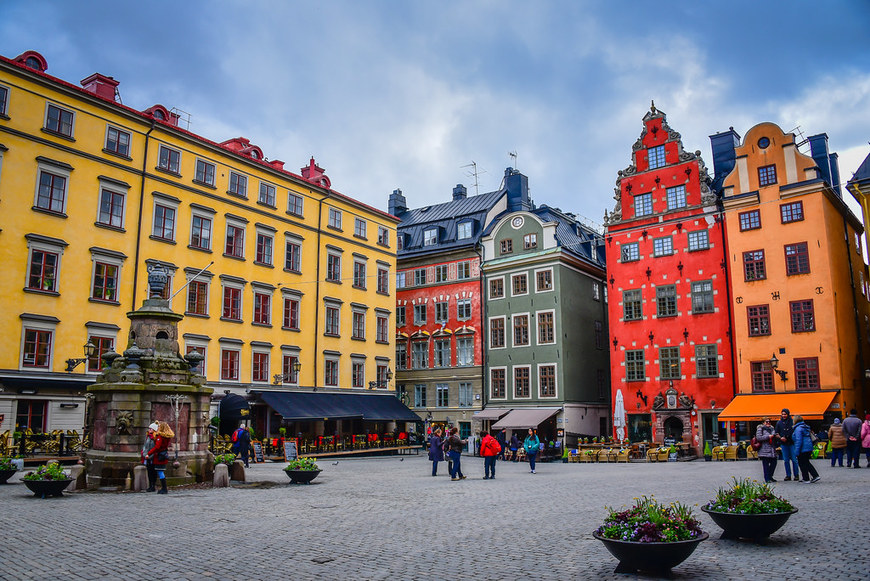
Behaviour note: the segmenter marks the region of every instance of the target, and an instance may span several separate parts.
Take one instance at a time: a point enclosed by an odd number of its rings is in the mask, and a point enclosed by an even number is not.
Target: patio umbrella
[[[621,389],[618,389],[616,395],[616,400],[614,410],[614,414],[613,423],[616,428],[617,439],[621,441],[625,438],[626,416],[626,411],[625,411],[623,395]]]

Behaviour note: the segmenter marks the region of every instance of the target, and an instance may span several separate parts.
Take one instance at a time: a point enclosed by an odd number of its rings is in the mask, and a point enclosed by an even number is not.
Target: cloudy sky
[[[610,210],[617,171],[626,167],[652,99],[690,151],[699,150],[712,173],[709,135],[733,126],[741,135],[758,122],[774,121],[787,131],[797,128],[806,136],[825,132],[840,158],[842,180],[847,181],[870,150],[870,3],[862,1],[704,2],[449,0],[174,1],[164,2],[0,0],[0,54],[11,58],[31,48],[46,56],[50,74],[75,83],[96,71],[117,78],[123,103],[141,110],[158,103],[190,113],[190,130],[217,142],[243,135],[295,172],[313,155],[339,191],[385,210],[390,191],[401,187],[412,208],[448,200],[457,182],[475,192],[472,162],[476,163],[480,193],[498,189],[506,166],[515,166],[527,175],[535,202],[563,208],[600,225],[604,210]]]

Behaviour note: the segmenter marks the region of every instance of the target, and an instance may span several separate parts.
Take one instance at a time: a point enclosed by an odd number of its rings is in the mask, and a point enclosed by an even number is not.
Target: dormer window
[[[461,223],[457,225],[457,239],[460,240],[471,238],[473,227],[472,229],[473,223],[469,221]]]
[[[649,169],[656,169],[665,166],[665,149],[664,144],[660,146],[654,147],[648,149],[648,153]]]
[[[432,228],[424,231],[424,246],[430,246],[438,244],[438,228]]]

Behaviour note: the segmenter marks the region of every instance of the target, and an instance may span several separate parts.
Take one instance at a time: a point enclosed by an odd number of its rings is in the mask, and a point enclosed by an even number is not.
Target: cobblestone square
[[[734,476],[761,478],[761,465],[756,461],[607,464],[540,464],[534,476],[523,463],[497,463],[497,479],[484,481],[481,458],[462,457],[466,480],[451,482],[443,463],[436,478],[430,476],[431,465],[423,454],[418,456],[320,461],[323,471],[312,485],[290,485],[280,463],[252,465],[246,484],[223,489],[201,488],[171,489],[169,494],[81,492],[44,500],[33,497],[16,476],[0,490],[0,526],[5,537],[0,566],[1,579],[430,579],[616,579],[632,577],[613,573],[617,563],[591,533],[605,516],[605,506],[620,507],[643,495],[701,505]],[[719,539],[720,530],[698,509],[698,518],[711,538],[672,573],[678,579],[807,578],[849,580],[870,578],[866,513],[870,500],[870,469],[833,468],[825,460],[814,461],[823,478],[815,486],[783,481],[783,465],[778,465],[776,490],[800,509],[766,546]]]

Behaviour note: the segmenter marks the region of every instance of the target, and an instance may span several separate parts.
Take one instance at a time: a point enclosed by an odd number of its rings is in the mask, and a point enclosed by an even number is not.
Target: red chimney
[[[97,73],[95,73],[80,82],[82,86],[86,91],[93,93],[99,97],[116,102],[116,93],[119,82],[110,77]]]
[[[328,177],[324,175],[324,168],[318,167],[312,155],[309,165],[306,167],[301,168],[301,173],[302,177],[310,182],[320,185],[326,188],[331,188],[331,183]]]

